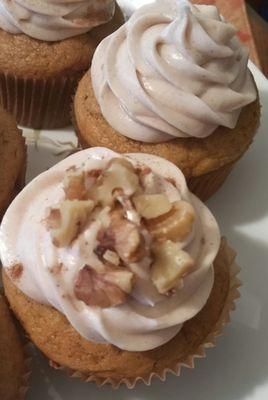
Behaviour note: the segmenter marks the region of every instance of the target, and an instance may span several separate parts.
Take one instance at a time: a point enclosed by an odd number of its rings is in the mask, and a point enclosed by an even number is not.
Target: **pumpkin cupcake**
[[[26,162],[26,148],[24,139],[22,136],[22,132],[18,129],[14,120],[6,111],[0,109],[0,219],[1,219],[7,207],[22,188],[25,182]]]
[[[23,400],[28,387],[27,379],[29,374],[29,369],[25,360],[25,354],[22,342],[4,297],[0,291],[0,396],[1,400]]]
[[[159,0],[136,11],[126,24],[100,44],[94,56],[91,71],[86,73],[80,83],[75,97],[74,116],[77,132],[83,147],[96,146],[104,146],[119,152],[144,152],[164,157],[181,168],[192,191],[204,200],[211,196],[222,184],[239,158],[245,153],[252,141],[258,127],[260,118],[260,106],[253,77],[247,67],[248,59],[248,50],[237,40],[235,28],[222,19],[215,6],[193,5],[186,1],[180,2],[173,0]]]
[[[70,108],[71,100],[78,82],[85,71],[89,68],[94,50],[100,41],[106,36],[110,34],[122,24],[123,18],[118,6],[115,13],[115,0],[96,1],[98,0],[60,1],[52,0],[34,1],[0,0],[0,7],[0,103],[13,114],[20,125],[36,128],[56,128],[68,125],[70,121]]]
[[[73,375],[102,384],[109,383],[116,387],[122,383],[132,388],[139,379],[149,384],[154,375],[164,378],[168,370],[179,374],[182,365],[193,365],[194,356],[204,356],[204,346],[212,345],[214,338],[225,324],[237,293],[235,254],[221,237],[217,223],[207,208],[187,188],[184,176],[177,167],[168,161],[152,155],[133,153],[124,156],[104,148],[92,148],[72,155],[32,181],[12,203],[2,222],[0,252],[4,269],[3,273],[5,292],[13,310],[31,339],[51,361],[53,366],[63,368]]]

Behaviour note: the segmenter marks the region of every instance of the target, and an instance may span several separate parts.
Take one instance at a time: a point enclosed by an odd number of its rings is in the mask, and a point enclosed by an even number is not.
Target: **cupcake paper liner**
[[[19,389],[18,396],[18,400],[24,400],[27,392],[29,389],[29,380],[31,373],[31,360],[32,360],[29,349],[29,341],[28,343],[26,342],[24,346],[25,361],[24,364],[24,373],[22,377],[22,384],[20,388]]]
[[[50,364],[53,368],[65,371],[71,378],[78,378],[83,381],[96,383],[99,388],[105,385],[111,385],[113,389],[116,389],[123,385],[130,389],[134,388],[138,382],[142,382],[146,385],[149,386],[154,378],[157,378],[164,382],[169,373],[179,376],[183,367],[194,369],[195,365],[195,358],[206,358],[206,348],[215,347],[215,339],[222,334],[222,331],[226,324],[230,322],[230,312],[235,310],[235,300],[239,298],[240,296],[238,289],[241,285],[241,282],[237,276],[240,271],[240,267],[236,264],[235,259],[236,254],[234,250],[229,247],[225,238],[222,238],[222,242],[221,245],[224,251],[225,261],[229,266],[229,290],[222,310],[218,320],[211,331],[206,337],[204,341],[196,348],[195,352],[190,354],[182,360],[173,361],[169,367],[164,369],[159,373],[153,372],[145,376],[138,376],[134,378],[125,378],[118,381],[111,378],[101,378],[95,375],[93,371],[89,376],[78,371],[71,370],[50,360]]]
[[[191,191],[198,197],[203,201],[207,200],[215,194],[223,184],[228,177],[234,167],[235,163],[230,163],[223,166],[213,171],[206,174],[195,177],[189,178],[187,180],[188,187],[190,191]]]
[[[49,129],[54,128],[58,128],[66,126],[70,123],[70,104],[80,77],[82,74],[75,77],[61,77],[37,79],[35,78],[21,78],[10,74],[2,73],[0,76],[0,104],[15,117],[19,125],[30,127],[36,129],[44,128]]]

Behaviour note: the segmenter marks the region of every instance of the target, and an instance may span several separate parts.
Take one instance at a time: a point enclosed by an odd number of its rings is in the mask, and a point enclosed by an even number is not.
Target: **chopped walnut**
[[[137,226],[132,222],[124,218],[120,210],[114,210],[111,215],[111,222],[109,227],[105,230],[100,232],[98,238],[101,248],[105,248],[110,250],[114,250],[123,261],[128,262],[137,262],[144,256],[145,250],[144,240]]]
[[[118,266],[120,264],[120,260],[119,256],[115,252],[108,249],[108,251],[107,249],[103,255],[103,259],[111,264]]]
[[[71,200],[82,200],[85,198],[86,192],[85,179],[85,175],[84,171],[74,167],[68,169],[63,183],[66,199]]]
[[[116,197],[115,193],[117,189],[122,189],[124,194],[131,196],[138,190],[139,186],[139,180],[131,163],[126,160],[120,158],[111,160],[106,170],[104,170],[102,174],[99,178],[94,186],[90,189],[88,193],[88,197],[103,206],[108,206],[113,205]]]
[[[60,204],[60,208],[51,210],[47,220],[47,225],[53,239],[54,244],[59,247],[62,247],[70,245],[72,241],[76,238],[80,230],[85,224],[90,213],[94,207],[94,203],[90,200],[65,200]]]
[[[165,294],[172,290],[176,288],[180,285],[182,278],[192,270],[194,266],[194,261],[190,255],[183,250],[181,250],[177,244],[169,240],[162,243],[159,243],[155,245],[153,250],[155,258],[151,271],[151,278],[159,293],[161,294]]]
[[[75,296],[89,306],[105,308],[117,306],[125,302],[128,294],[132,291],[133,274],[130,271],[118,269],[109,271],[107,273],[99,274],[93,269],[86,265],[79,273],[75,285],[74,290]]]
[[[150,219],[156,218],[160,216],[169,212],[172,206],[168,198],[165,194],[141,194],[133,197],[133,202],[137,211],[143,218]]]
[[[176,242],[185,240],[192,231],[195,218],[195,211],[193,207],[188,203],[184,201],[178,201],[173,204],[172,209],[166,214],[162,215],[157,218],[146,220],[145,224],[150,233],[154,239],[164,240],[168,239],[172,240]]]

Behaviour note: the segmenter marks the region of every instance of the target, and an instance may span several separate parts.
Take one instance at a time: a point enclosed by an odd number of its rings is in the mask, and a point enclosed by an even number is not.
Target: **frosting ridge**
[[[56,41],[61,40],[88,32],[93,28],[107,22],[112,18],[115,8],[115,0],[101,0],[103,1],[90,0],[0,0],[0,28],[13,34],[23,33],[37,39],[47,41]]]

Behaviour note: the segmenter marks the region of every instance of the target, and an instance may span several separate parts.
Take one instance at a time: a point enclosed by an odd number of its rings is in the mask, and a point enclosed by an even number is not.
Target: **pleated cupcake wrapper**
[[[23,78],[10,74],[0,73],[0,104],[12,114],[13,114],[16,120],[19,125],[25,126],[37,129],[48,129],[64,127],[70,124],[70,105],[77,85],[81,75],[74,77],[61,77],[37,79],[35,78]]]
[[[215,170],[200,176],[189,178],[187,179],[187,183],[190,190],[198,197],[203,201],[208,200],[212,195],[218,191],[218,190],[223,184],[228,177],[232,170],[236,162],[232,162],[221,167]]]
[[[196,349],[195,353],[188,355],[184,360],[174,361],[169,367],[164,369],[161,373],[152,372],[146,376],[139,376],[135,378],[125,378],[118,381],[114,380],[111,378],[101,378],[95,375],[93,371],[90,375],[86,375],[78,371],[71,370],[50,360],[50,364],[53,368],[65,371],[70,377],[79,379],[86,382],[95,382],[99,388],[108,384],[114,389],[118,389],[121,385],[125,385],[128,389],[133,389],[137,383],[142,382],[149,387],[155,377],[163,381],[165,381],[169,373],[179,376],[183,367],[194,369],[195,365],[195,358],[206,358],[206,349],[209,348],[215,347],[216,338],[222,334],[223,329],[230,320],[230,312],[235,310],[235,300],[240,297],[239,288],[241,286],[241,282],[237,276],[241,269],[235,262],[235,258],[236,254],[234,250],[229,247],[225,238],[222,238],[222,244],[226,259],[229,265],[229,290],[223,309],[219,318],[212,331],[207,336],[203,343]]]
[[[24,351],[25,356],[24,369],[25,369],[24,373],[22,377],[22,384],[20,388],[19,387],[18,400],[24,400],[27,392],[28,391],[30,386],[29,384],[29,380],[31,373],[31,364],[32,358],[30,354],[30,350],[29,349],[30,343],[25,340]]]

